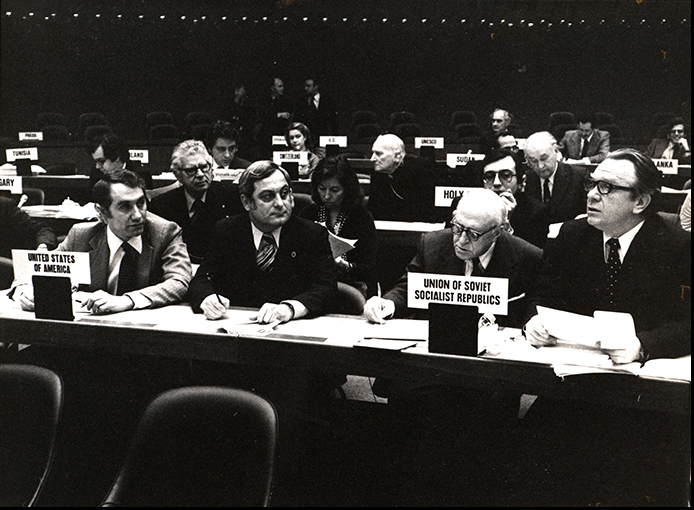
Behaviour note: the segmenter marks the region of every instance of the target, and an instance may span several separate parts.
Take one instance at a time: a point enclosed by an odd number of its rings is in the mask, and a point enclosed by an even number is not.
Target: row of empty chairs
[[[146,408],[139,421],[120,469],[101,507],[142,506],[269,506],[278,434],[278,417],[274,406],[261,396],[248,391],[225,387],[196,386],[168,390],[156,397]],[[38,366],[7,363],[0,365],[0,489],[0,506],[35,506],[48,479],[56,450],[55,446],[63,411],[64,389],[62,379],[52,371]]]

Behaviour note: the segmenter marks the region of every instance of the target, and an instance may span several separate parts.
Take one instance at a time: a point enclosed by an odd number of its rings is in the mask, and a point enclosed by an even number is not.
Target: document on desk
[[[565,342],[590,347],[599,347],[605,349],[619,349],[623,339],[631,339],[636,335],[633,319],[630,314],[621,312],[601,311],[595,311],[593,316],[587,316],[541,306],[537,306],[538,313],[547,332],[552,336]]]

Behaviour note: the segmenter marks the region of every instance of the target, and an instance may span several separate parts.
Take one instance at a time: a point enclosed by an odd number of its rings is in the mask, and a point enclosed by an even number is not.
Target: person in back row
[[[213,181],[214,173],[214,161],[203,143],[197,140],[186,140],[177,145],[172,152],[171,161],[171,170],[182,185],[152,199],[150,210],[154,213],[178,224],[183,230],[183,238],[192,262],[196,264],[201,263],[207,251],[216,222],[220,220],[244,212],[236,187],[223,183]]]
[[[602,162],[607,156],[610,151],[610,133],[596,128],[594,115],[588,114],[583,114],[577,117],[578,129],[566,131],[558,146],[564,157],[564,161],[568,164],[594,164]]]
[[[239,133],[230,122],[219,120],[213,124],[209,139],[206,143],[207,148],[214,160],[215,165],[214,169],[245,169],[250,165],[250,161],[237,157],[239,138]]]
[[[106,134],[88,142],[86,149],[91,156],[95,163],[90,172],[89,192],[91,192],[98,181],[102,179],[105,174],[109,174],[116,171],[125,169],[132,171],[140,176],[144,181],[147,189],[151,189],[153,185],[151,174],[143,168],[139,161],[134,161],[130,159],[129,150],[119,136],[111,133],[112,134]]]

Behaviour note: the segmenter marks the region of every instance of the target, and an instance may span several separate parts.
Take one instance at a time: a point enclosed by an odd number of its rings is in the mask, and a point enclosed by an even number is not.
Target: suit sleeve
[[[386,299],[392,300],[395,304],[395,317],[405,317],[409,315],[409,310],[407,305],[408,273],[413,272],[418,273],[425,272],[425,266],[424,253],[426,253],[425,240],[424,234],[422,235],[419,242],[417,252],[414,258],[406,267],[406,271],[399,279],[394,287],[383,296]]]
[[[162,275],[162,282],[138,290],[152,302],[152,308],[178,303],[186,297],[192,274],[191,264],[187,249],[182,237],[182,230],[176,224],[171,224],[165,237],[167,241],[161,256]]]
[[[598,163],[602,162],[606,158],[610,151],[610,133],[606,131],[601,131],[595,134],[600,135],[598,153],[588,158],[591,163]]]

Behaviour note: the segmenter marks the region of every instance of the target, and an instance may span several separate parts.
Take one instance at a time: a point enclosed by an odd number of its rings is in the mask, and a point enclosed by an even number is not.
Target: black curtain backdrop
[[[122,1],[118,2],[3,0],[0,16],[0,136],[16,140],[17,131],[36,129],[36,114],[43,111],[62,111],[74,125],[80,112],[103,112],[114,130],[130,140],[146,139],[145,114],[155,110],[169,110],[180,127],[189,111],[203,110],[219,116],[233,97],[232,79],[242,80],[252,98],[268,93],[270,77],[283,76],[289,97],[298,96],[306,74],[315,73],[322,81],[322,91],[336,99],[341,132],[346,133],[352,111],[364,109],[376,111],[383,126],[392,111],[407,110],[415,114],[424,135],[446,136],[450,114],[456,110],[474,110],[483,129],[492,110],[498,106],[512,111],[524,135],[546,128],[552,111],[609,111],[632,143],[645,144],[651,115],[665,110],[682,116],[690,124],[691,98],[691,1],[490,1],[272,1]]]

